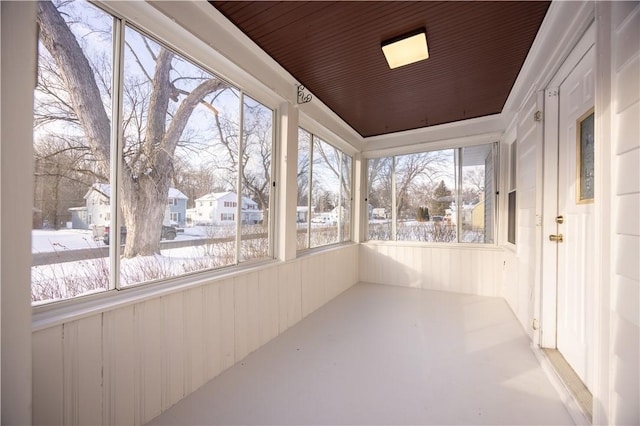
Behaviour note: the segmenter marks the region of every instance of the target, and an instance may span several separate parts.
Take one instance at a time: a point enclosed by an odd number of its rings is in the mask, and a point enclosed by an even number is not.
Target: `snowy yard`
[[[70,229],[52,230],[46,230],[34,229],[32,232],[32,253],[58,252],[64,250],[93,249],[107,246],[103,243],[101,234],[95,241],[91,230]],[[206,227],[194,227],[190,228],[185,228],[184,233],[178,233],[175,241],[181,241],[202,239],[207,238],[210,233]]]
[[[32,279],[32,301],[36,303],[43,301],[61,300],[77,296],[108,290],[110,285],[110,268],[108,254],[108,248],[100,238],[94,240],[92,231],[66,229],[64,230],[32,230],[32,250],[34,261],[31,271]],[[129,259],[120,258],[120,286],[127,286],[142,282],[169,278],[192,272],[213,269],[234,264],[236,257],[235,239],[229,237],[235,236],[235,227],[197,227],[187,228],[171,241],[162,241],[161,246],[161,253],[153,256],[140,256]],[[265,257],[268,253],[268,239],[261,226],[243,226],[243,237],[240,246],[240,261]]]

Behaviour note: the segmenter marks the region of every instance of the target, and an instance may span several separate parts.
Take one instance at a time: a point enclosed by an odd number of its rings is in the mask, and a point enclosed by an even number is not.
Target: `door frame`
[[[556,349],[557,345],[557,243],[549,241],[548,236],[552,234],[557,234],[557,224],[555,220],[558,213],[558,158],[559,136],[559,87],[596,41],[596,25],[592,22],[589,27],[560,67],[544,90],[544,128],[543,132],[542,215],[541,221],[542,231],[541,275],[539,304],[540,314],[539,343],[540,347]]]

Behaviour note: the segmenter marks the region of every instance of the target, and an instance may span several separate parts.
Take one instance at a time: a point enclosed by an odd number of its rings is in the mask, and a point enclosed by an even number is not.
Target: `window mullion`
[[[276,159],[279,159],[279,155],[276,146],[276,142],[278,139],[280,132],[277,118],[280,114],[273,110],[272,111],[272,116],[271,143],[270,184],[271,185],[269,195],[269,210],[267,214],[268,220],[266,224],[269,233],[268,240],[268,257],[275,258],[274,243],[276,232],[276,221],[274,216],[276,203],[276,179],[278,167]],[[263,226],[264,224],[264,218],[265,212],[263,212],[262,216]],[[285,242],[277,242],[280,244]]]
[[[396,175],[396,156],[392,157],[391,184],[392,188],[391,199],[392,204],[391,209],[391,221],[392,219],[391,228],[391,236],[390,240],[395,241],[397,238],[396,231],[397,233],[397,217],[396,182],[397,182]]]
[[[462,148],[457,148],[454,155],[455,179],[455,191],[456,217],[456,239],[457,243],[461,243],[461,236],[462,228],[461,226],[463,213],[462,196]]]
[[[120,214],[120,186],[122,174],[121,163],[123,156],[122,118],[123,114],[124,59],[125,21],[114,17],[113,44],[112,110],[110,152],[110,213],[111,233],[110,238],[112,242],[109,248],[110,280],[110,289],[120,289],[120,254],[122,218]]]
[[[498,238],[498,217],[499,213],[498,209],[499,197],[499,164],[500,166],[499,157],[499,146],[498,142],[494,142],[492,146],[493,177],[494,181],[493,186],[493,223],[492,242],[497,244]]]
[[[307,226],[307,237],[308,241],[307,248],[311,248],[311,228],[312,204],[313,170],[314,158],[315,135],[310,134],[309,159],[309,166],[308,203]]]
[[[338,226],[338,243],[343,241],[342,214],[343,189],[343,169],[344,155],[342,152],[338,152],[339,166],[339,180],[338,178],[339,188],[338,199],[337,220],[336,222]]]
[[[240,91],[239,104],[240,109],[239,114],[239,134],[238,145],[237,190],[236,222],[236,239],[235,264],[240,263],[241,255],[241,239],[242,225],[241,221],[242,203],[242,187],[243,165],[244,143],[244,92]]]

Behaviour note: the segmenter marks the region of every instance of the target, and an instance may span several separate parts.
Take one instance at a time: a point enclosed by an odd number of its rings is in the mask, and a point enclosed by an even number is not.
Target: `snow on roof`
[[[110,197],[110,184],[106,183],[97,183],[92,185],[91,189],[84,195],[85,200],[93,190],[108,197]],[[188,199],[188,197],[176,188],[169,188],[168,195],[169,198],[178,199]]]
[[[228,195],[233,194],[235,198],[235,193],[229,192],[231,191],[227,191],[225,192],[218,192],[210,193],[196,199],[196,201],[215,201],[224,197]]]
[[[177,189],[175,188],[169,188],[169,190],[168,197],[174,199],[188,199],[188,197],[183,193]]]
[[[110,184],[104,183],[97,183],[92,185],[92,186],[89,190],[84,196],[85,200],[93,191],[95,191],[99,193],[108,197],[110,197]]]
[[[229,196],[234,200],[238,197],[236,193],[229,191],[224,192],[220,192],[210,193],[196,199],[196,201],[216,201],[222,198]],[[242,199],[244,204],[258,204],[253,200],[243,196]]]

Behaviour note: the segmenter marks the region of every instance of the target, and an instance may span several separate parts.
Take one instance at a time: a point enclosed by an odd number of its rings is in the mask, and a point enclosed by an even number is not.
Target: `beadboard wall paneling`
[[[354,243],[304,255],[293,261],[274,264],[215,280],[204,285],[149,299],[127,306],[37,331],[33,333],[34,358],[33,363],[33,424],[60,424],[71,425],[102,424],[107,425],[144,424],[310,314],[357,282],[359,249]]]
[[[381,243],[369,242],[360,246],[360,281],[366,282],[391,285],[499,297],[502,286],[502,272],[503,252],[500,248],[485,247],[425,246],[396,243]]]
[[[612,99],[615,99],[612,120],[613,147],[612,165],[613,233],[612,249],[613,255],[611,293],[612,301],[611,346],[611,424],[640,424],[640,321],[640,267],[637,262],[640,249],[640,164],[640,77],[640,2],[616,2],[611,4],[612,9],[611,42],[612,76]]]

